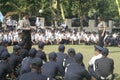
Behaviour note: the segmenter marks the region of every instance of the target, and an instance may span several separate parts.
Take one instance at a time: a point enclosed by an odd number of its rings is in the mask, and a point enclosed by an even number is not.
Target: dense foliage
[[[76,17],[80,18],[80,22],[82,23],[83,21],[83,19],[90,18],[95,19],[100,15],[101,15],[106,19],[119,20],[118,5],[116,4],[116,0],[0,0],[0,10],[3,14],[3,15],[7,17],[9,14],[9,12],[14,12],[10,14],[16,16],[15,18],[20,19],[22,12],[28,11],[31,16],[40,16],[45,17],[47,23],[51,23],[56,21],[57,23],[65,20],[63,19],[66,18],[71,18]],[[120,5],[120,0],[117,0],[119,3]],[[42,12],[39,12],[39,10],[42,10]],[[83,24],[81,24],[82,27]]]

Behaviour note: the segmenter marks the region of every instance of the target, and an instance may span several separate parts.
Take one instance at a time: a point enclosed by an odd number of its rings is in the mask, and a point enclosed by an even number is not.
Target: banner
[[[4,18],[3,14],[2,14],[0,10],[0,22],[3,22]]]
[[[119,15],[120,17],[120,9],[119,2],[120,1],[116,0],[116,2],[118,9]]]

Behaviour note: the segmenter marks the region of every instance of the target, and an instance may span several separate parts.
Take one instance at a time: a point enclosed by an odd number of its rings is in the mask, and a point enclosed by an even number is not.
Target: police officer
[[[20,51],[19,49],[19,54],[21,57],[23,59],[28,56],[29,52],[26,48],[26,47],[23,41],[21,41],[20,43],[19,41]]]
[[[65,49],[65,46],[62,44],[61,44],[58,49],[59,52],[57,54],[57,60],[58,64],[62,65],[63,67],[63,63],[64,59],[67,59],[68,58],[67,54],[64,53]]]
[[[106,31],[106,27],[105,23],[102,18],[103,17],[98,17],[98,23],[99,21],[98,28],[99,39],[98,44],[101,48],[102,47],[104,46],[104,40],[103,42],[105,35]]]
[[[65,73],[64,80],[83,80],[83,78],[87,78],[85,79],[90,80],[91,78],[90,74],[89,74],[85,68],[85,67],[82,66],[83,61],[83,57],[81,53],[79,53],[74,56],[75,60],[75,62],[74,63],[70,63],[69,66],[68,64],[65,70]]]
[[[28,13],[24,13],[23,18],[22,22],[21,20],[21,26],[20,24],[22,31],[23,29],[22,34],[22,40],[25,44],[27,48],[28,52],[30,50],[32,45],[31,38],[31,27],[30,23],[28,19],[29,18],[29,14]]]
[[[39,50],[37,51],[36,56],[37,57],[41,58],[43,61],[47,62],[47,60],[45,52],[43,51],[44,47],[44,43],[43,42],[39,42],[38,45]]]
[[[20,75],[25,73],[30,72],[30,66],[29,66],[31,61],[35,58],[37,51],[35,48],[32,48],[29,52],[29,56],[23,59],[22,64],[20,71]]]
[[[16,44],[13,48],[13,53],[11,54],[8,62],[12,70],[16,76],[18,75],[17,72],[20,66],[22,59],[19,55],[19,51],[20,47],[17,45]]]
[[[57,77],[59,72],[61,74],[59,75],[63,77],[64,75],[64,71],[63,67],[59,65],[56,61],[57,59],[57,54],[55,52],[51,52],[49,55],[49,62],[46,62],[42,67],[42,74],[48,77],[50,77],[48,78],[52,80],[56,78],[56,75]]]
[[[3,51],[5,52],[2,52],[1,56],[0,67],[0,80],[7,80],[7,77],[8,73],[11,78],[15,78],[15,77],[8,63],[9,59],[7,59],[11,56],[10,55],[7,51]]]
[[[1,45],[0,46],[0,57],[2,53],[2,52],[7,51],[8,52],[7,48],[8,44],[8,41],[4,40],[3,40]]]
[[[74,57],[76,53],[74,49],[73,48],[69,48],[71,49],[68,49],[68,58],[66,59],[64,59],[63,64],[64,68],[65,67],[71,63],[74,63],[75,61]]]
[[[108,53],[109,55],[109,50],[107,48],[103,48],[102,53],[103,57],[101,58],[96,60],[95,63],[95,73],[94,73],[97,80],[113,80],[113,75],[114,67],[114,63],[113,59],[107,57]]]
[[[42,75],[41,72],[41,68],[42,64],[43,64],[41,59],[39,58],[35,58],[31,61],[30,66],[31,66],[30,69],[31,67],[31,72],[26,73],[20,76],[19,80],[47,80],[47,77]]]

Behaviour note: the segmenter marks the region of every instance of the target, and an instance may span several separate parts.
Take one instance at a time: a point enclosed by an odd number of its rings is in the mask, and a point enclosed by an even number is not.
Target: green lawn
[[[81,52],[83,54],[84,58],[84,62],[86,66],[86,69],[88,67],[88,63],[91,58],[94,54],[94,46],[92,45],[88,46],[84,45],[65,45],[66,49],[65,51],[67,54],[67,50],[70,48],[74,48],[76,51],[77,52]],[[115,66],[114,72],[116,75],[118,78],[119,76],[117,76],[119,74],[120,74],[120,68],[119,70],[120,66],[120,61],[119,63],[120,59],[120,48],[116,47],[108,47],[110,52],[109,51],[109,56],[108,57],[112,58],[114,61],[114,65],[115,63],[114,68]],[[58,45],[48,45],[50,46],[46,45],[44,49],[44,50],[46,53],[47,54],[48,54],[53,51],[57,52],[58,50]],[[9,52],[12,52],[12,46],[10,47],[8,47]],[[33,47],[37,49],[37,46],[33,46]],[[120,80],[120,79],[114,79],[116,80]]]

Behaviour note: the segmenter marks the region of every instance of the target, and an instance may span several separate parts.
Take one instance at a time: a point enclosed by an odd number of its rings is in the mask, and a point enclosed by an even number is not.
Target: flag
[[[3,14],[2,14],[0,10],[0,22],[3,22],[4,18]]]
[[[55,9],[57,9],[57,0],[52,0],[53,2],[52,3],[52,7]]]

